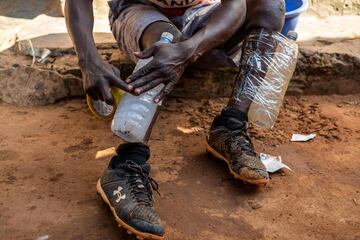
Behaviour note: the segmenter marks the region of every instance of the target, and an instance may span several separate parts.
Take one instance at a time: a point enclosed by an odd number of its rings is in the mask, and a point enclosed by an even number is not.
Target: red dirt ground
[[[240,239],[285,239],[298,240],[317,239],[360,240],[360,95],[341,96],[315,96],[287,97],[277,125],[273,131],[260,130],[255,128],[251,130],[257,150],[275,155],[281,155],[284,161],[295,171],[291,174],[281,173],[273,174],[270,185],[264,188],[255,188],[232,179],[224,163],[208,157],[205,152],[204,140],[208,126],[214,116],[226,102],[226,99],[200,100],[170,99],[162,109],[150,142],[152,153],[152,176],[159,181],[161,196],[155,195],[155,205],[167,227],[167,239],[231,240]],[[35,239],[40,236],[49,235],[49,239],[85,239],[90,240],[135,239],[116,227],[112,216],[95,191],[95,184],[108,162],[110,156],[97,156],[114,150],[101,151],[118,145],[119,141],[110,131],[108,123],[97,120],[89,112],[84,101],[75,99],[60,102],[54,105],[42,107],[19,107],[0,103],[0,193],[0,239]],[[318,133],[314,141],[303,143],[290,143],[289,138],[294,133]]]

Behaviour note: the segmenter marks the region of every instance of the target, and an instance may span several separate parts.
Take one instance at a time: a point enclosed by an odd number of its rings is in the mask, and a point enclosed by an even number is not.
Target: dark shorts
[[[168,17],[161,13],[160,9],[145,0],[114,0],[109,2],[110,10],[109,18],[111,29],[117,42],[118,42],[120,49],[126,54],[135,62],[138,61],[132,52],[140,51],[139,46],[139,42],[143,32],[148,26],[155,22],[161,21],[168,22],[174,25],[182,32],[184,39],[189,39],[192,35],[205,26],[212,12],[222,4],[220,0],[209,3],[205,3],[197,5],[186,10],[182,16]],[[239,43],[229,51],[226,51],[220,47],[209,52],[195,64],[200,67],[207,68],[236,67],[238,64],[241,52],[241,43]],[[212,61],[207,62],[207,59]]]

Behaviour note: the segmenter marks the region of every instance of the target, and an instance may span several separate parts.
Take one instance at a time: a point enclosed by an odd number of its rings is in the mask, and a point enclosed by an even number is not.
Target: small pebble
[[[250,200],[249,199],[248,204],[253,210],[256,210],[262,207],[262,205],[258,202],[254,200]]]

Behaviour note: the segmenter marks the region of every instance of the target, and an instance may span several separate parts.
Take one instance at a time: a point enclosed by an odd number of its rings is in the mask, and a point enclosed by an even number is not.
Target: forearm
[[[198,58],[206,52],[222,44],[232,36],[240,27],[245,21],[246,13],[246,0],[222,0],[221,6],[213,12],[206,26],[199,31],[193,36],[189,39],[183,42],[183,46],[190,49],[188,50],[192,53],[190,58],[189,63],[195,62]]]
[[[85,66],[87,61],[94,58],[99,57],[96,47],[92,32],[94,23],[92,0],[67,0],[65,7],[65,16],[67,28],[70,36],[73,42],[74,47],[78,57],[80,66]]]

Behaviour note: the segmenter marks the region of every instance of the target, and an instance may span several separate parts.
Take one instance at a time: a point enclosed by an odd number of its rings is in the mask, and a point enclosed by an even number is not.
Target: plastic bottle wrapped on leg
[[[159,104],[157,104],[153,101],[156,95],[161,91],[165,84],[161,84],[156,87],[144,93],[139,96],[135,96],[127,93],[123,96],[114,116],[111,126],[113,133],[128,142],[146,142],[147,137],[150,133],[153,121],[157,112]],[[174,36],[166,32],[162,34],[159,42],[164,43],[171,43]],[[152,58],[147,59],[139,59],[135,68],[134,71],[135,72],[150,62]]]
[[[282,105],[283,99],[296,66],[298,51],[296,40],[297,36],[296,32],[289,32],[288,36],[286,37],[279,33],[265,33],[259,32],[259,36],[249,37],[247,44],[252,44],[251,41],[259,41],[254,44],[266,46],[269,52],[253,51],[244,54],[248,54],[247,62],[243,63],[241,72],[250,69],[248,74],[244,74],[246,77],[242,81],[241,91],[238,95],[246,95],[252,102],[248,114],[249,120],[259,126],[269,129],[273,127],[275,123]]]
[[[160,85],[153,89],[145,93],[138,97],[134,96],[130,94],[126,94],[122,99],[120,104],[114,116],[111,127],[112,131],[118,136],[124,140],[128,142],[145,142],[146,137],[150,130],[151,124],[155,115],[157,111],[158,105],[153,102],[154,97],[160,92],[164,85],[160,83]]]

